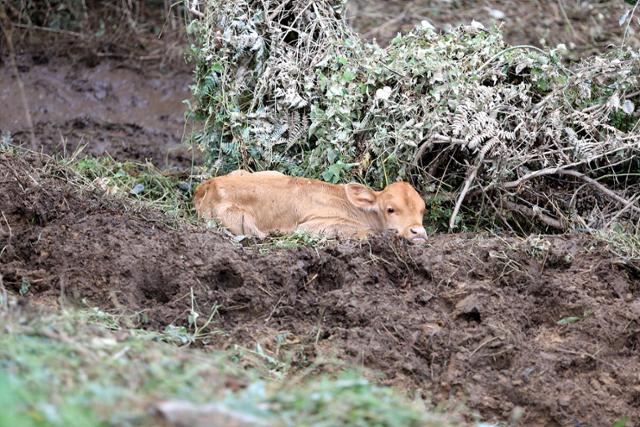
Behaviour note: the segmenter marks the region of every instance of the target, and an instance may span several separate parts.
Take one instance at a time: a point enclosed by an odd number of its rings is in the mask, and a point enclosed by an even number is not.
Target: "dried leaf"
[[[388,100],[390,96],[392,91],[391,87],[387,86],[384,87],[376,91],[375,98],[379,100]]]

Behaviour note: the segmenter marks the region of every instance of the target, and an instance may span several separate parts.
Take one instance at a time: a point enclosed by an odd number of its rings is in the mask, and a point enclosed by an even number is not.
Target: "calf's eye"
[[[390,214],[395,212],[395,209],[390,207],[391,208],[387,208],[387,212],[390,213]]]

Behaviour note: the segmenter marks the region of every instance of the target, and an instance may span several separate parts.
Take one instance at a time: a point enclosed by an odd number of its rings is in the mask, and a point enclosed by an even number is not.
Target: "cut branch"
[[[640,213],[640,207],[633,205],[635,201],[629,201],[608,188],[594,179],[587,176],[583,173],[574,170],[566,169],[562,167],[556,168],[548,168],[532,172],[514,181],[503,184],[501,187],[507,189],[517,187],[524,182],[533,178],[548,175],[563,175],[576,177],[596,188],[596,189],[610,198],[615,200],[627,207],[635,211]]]
[[[458,198],[449,222],[449,229],[452,230],[455,226],[455,221],[464,199],[477,175],[478,171],[482,164],[485,156],[500,141],[496,138],[491,138],[485,145],[478,156],[476,163],[470,171],[459,197]]]
[[[563,170],[558,172],[559,174],[564,175],[574,176],[581,179],[612,199],[613,199],[624,205],[625,208],[629,208],[635,211],[640,213],[640,207],[634,205],[634,201],[627,200],[594,179],[589,177],[584,174],[577,171],[571,170]]]
[[[417,167],[418,163],[428,149],[432,147],[436,144],[452,144],[464,146],[466,143],[464,140],[446,136],[437,134],[430,136],[425,142],[421,144],[418,150],[414,156],[411,166],[413,168]]]
[[[508,201],[504,200],[502,202],[503,206],[510,210],[518,213],[526,217],[530,218],[534,220],[538,220],[548,226],[552,228],[564,231],[566,228],[562,221],[552,217],[542,212],[540,208],[538,207],[531,208],[523,205]]]

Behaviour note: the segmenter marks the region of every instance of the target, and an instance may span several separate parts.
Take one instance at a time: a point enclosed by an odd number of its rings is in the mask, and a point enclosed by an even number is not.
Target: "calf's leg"
[[[217,219],[235,235],[242,235],[252,237],[265,238],[267,234],[259,229],[253,216],[242,209],[234,205],[219,206],[216,213]]]
[[[329,224],[321,219],[319,220],[312,220],[299,224],[296,231],[306,232],[312,235],[329,237],[330,238],[338,237],[351,238],[364,238],[371,234],[370,230],[363,229],[350,224]]]

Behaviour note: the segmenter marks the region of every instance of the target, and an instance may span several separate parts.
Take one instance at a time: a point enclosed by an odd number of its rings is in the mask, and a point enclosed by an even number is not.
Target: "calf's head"
[[[426,241],[427,234],[422,224],[422,220],[425,209],[425,202],[416,190],[409,184],[405,182],[397,182],[389,185],[381,191],[374,191],[360,184],[346,184],[345,189],[349,202],[358,208],[375,214],[381,220],[383,229],[391,229],[396,231],[402,236],[416,243]]]

